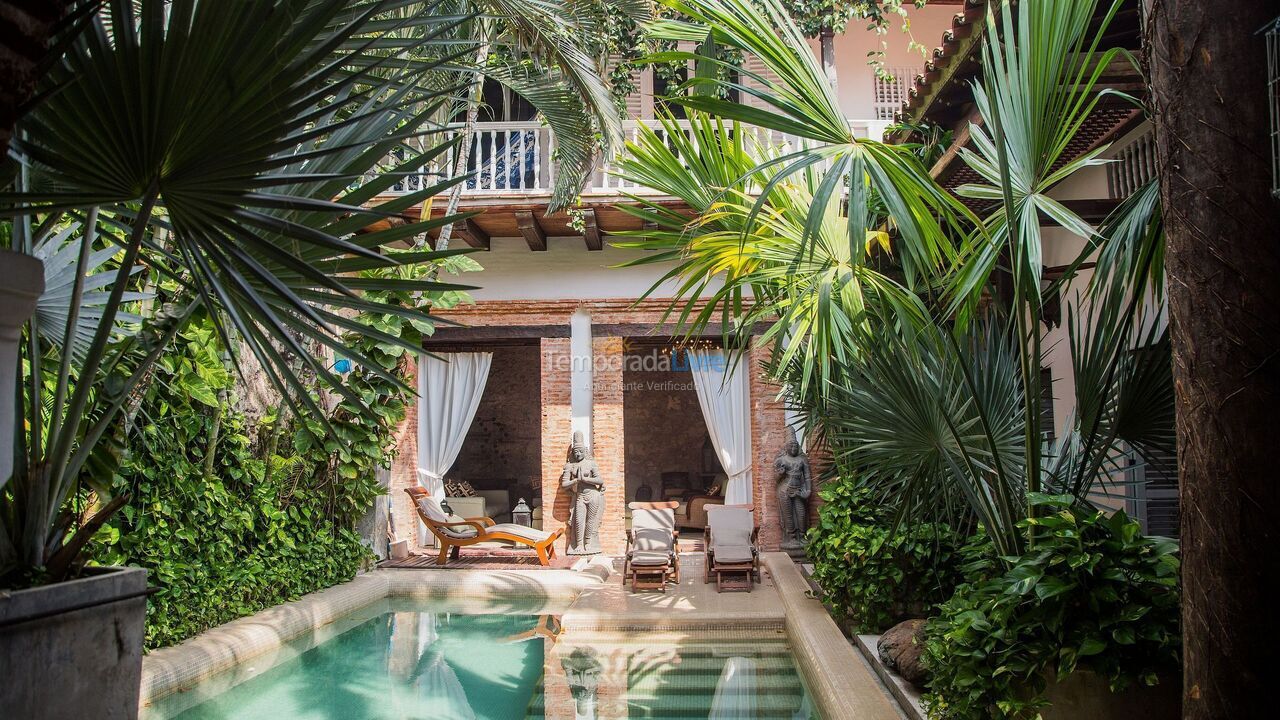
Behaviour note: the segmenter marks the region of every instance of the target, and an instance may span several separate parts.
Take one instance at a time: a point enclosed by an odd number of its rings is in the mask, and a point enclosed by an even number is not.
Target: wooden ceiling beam
[[[527,210],[516,210],[514,214],[517,225],[531,251],[547,251],[547,236],[544,229],[538,223],[533,211]]]
[[[584,229],[584,239],[586,246],[589,251],[601,251],[603,246],[601,233],[598,226],[595,210],[592,208],[588,208],[583,211]]]
[[[490,235],[482,229],[476,221],[472,218],[467,219],[454,225],[454,232],[458,233],[470,247],[486,250],[490,250]]]

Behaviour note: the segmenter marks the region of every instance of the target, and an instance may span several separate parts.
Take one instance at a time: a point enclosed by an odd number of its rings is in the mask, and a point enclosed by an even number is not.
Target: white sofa
[[[491,517],[497,522],[506,522],[510,520],[509,514],[511,509],[510,505],[509,494],[507,490],[478,490],[476,496],[466,497],[446,497],[445,502],[449,504],[455,514],[465,518],[480,517]]]

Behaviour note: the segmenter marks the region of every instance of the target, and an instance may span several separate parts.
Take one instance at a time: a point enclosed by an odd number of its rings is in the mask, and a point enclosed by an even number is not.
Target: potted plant
[[[356,408],[364,402],[332,376],[322,355],[336,350],[369,368],[380,367],[342,343],[341,332],[379,333],[352,320],[358,309],[429,321],[422,311],[367,298],[366,291],[423,292],[446,286],[393,273],[361,278],[357,271],[437,259],[433,252],[386,254],[381,249],[454,220],[372,225],[452,186],[448,180],[369,209],[362,206],[397,182],[402,173],[379,173],[379,163],[394,151],[407,153],[403,168],[418,168],[450,148],[442,141],[419,154],[402,147],[406,138],[433,137],[432,117],[449,93],[442,85],[415,82],[422,74],[443,71],[445,59],[425,38],[458,31],[466,18],[428,14],[393,18],[398,41],[378,44],[394,1],[341,2],[201,3],[191,0],[145,0],[76,15],[60,30],[33,105],[18,121],[0,204],[0,374],[2,458],[0,480],[0,667],[5,667],[4,715],[25,718],[133,718],[137,714],[146,590],[145,570],[85,567],[83,550],[95,531],[128,500],[108,493],[122,434],[128,431],[130,398],[154,377],[154,365],[176,334],[195,316],[207,312],[224,338],[253,355],[293,408],[328,424],[289,366],[291,361],[324,380]],[[385,338],[415,352],[407,341]]]

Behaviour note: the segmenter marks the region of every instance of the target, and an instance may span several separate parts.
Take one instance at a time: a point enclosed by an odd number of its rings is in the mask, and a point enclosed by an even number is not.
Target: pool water
[[[561,633],[556,615],[458,611],[440,609],[448,603],[382,601],[336,624],[322,637],[301,638],[270,658],[257,658],[188,689],[161,699],[142,712],[143,720],[428,720],[502,720],[554,718],[786,718],[798,720],[817,717],[782,635],[735,637],[657,639],[644,633]]]

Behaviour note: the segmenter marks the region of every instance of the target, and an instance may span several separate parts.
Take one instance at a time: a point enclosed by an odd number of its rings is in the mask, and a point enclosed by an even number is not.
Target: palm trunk
[[[827,80],[833,91],[838,92],[838,84],[834,45],[834,33],[832,27],[823,27],[819,34],[822,66]]]
[[[456,150],[456,158],[451,176],[456,177],[466,172],[472,140],[477,122],[479,105],[482,95],[485,76],[483,71],[490,51],[490,44],[487,33],[477,53],[475,77],[468,93],[468,103],[466,117],[462,131],[462,139]],[[465,184],[464,182],[456,185],[451,189],[444,217],[449,217],[456,213]],[[445,224],[440,230],[435,246],[436,250],[447,250],[451,239],[452,224]]]
[[[1280,506],[1280,483],[1276,483],[1274,443],[1280,432],[1280,321],[1280,248],[1276,240],[1280,203],[1270,196],[1266,59],[1263,38],[1253,33],[1276,16],[1275,0],[1240,0],[1210,4],[1200,0],[1151,0],[1147,37],[1167,239],[1166,256],[1177,413],[1183,571],[1184,719],[1266,717],[1272,712],[1269,694],[1262,690],[1280,625],[1275,608],[1280,551],[1275,529]]]
[[[13,130],[19,118],[19,109],[30,99],[37,82],[38,66],[46,51],[54,28],[71,4],[69,0],[0,0],[0,158],[6,157]]]

